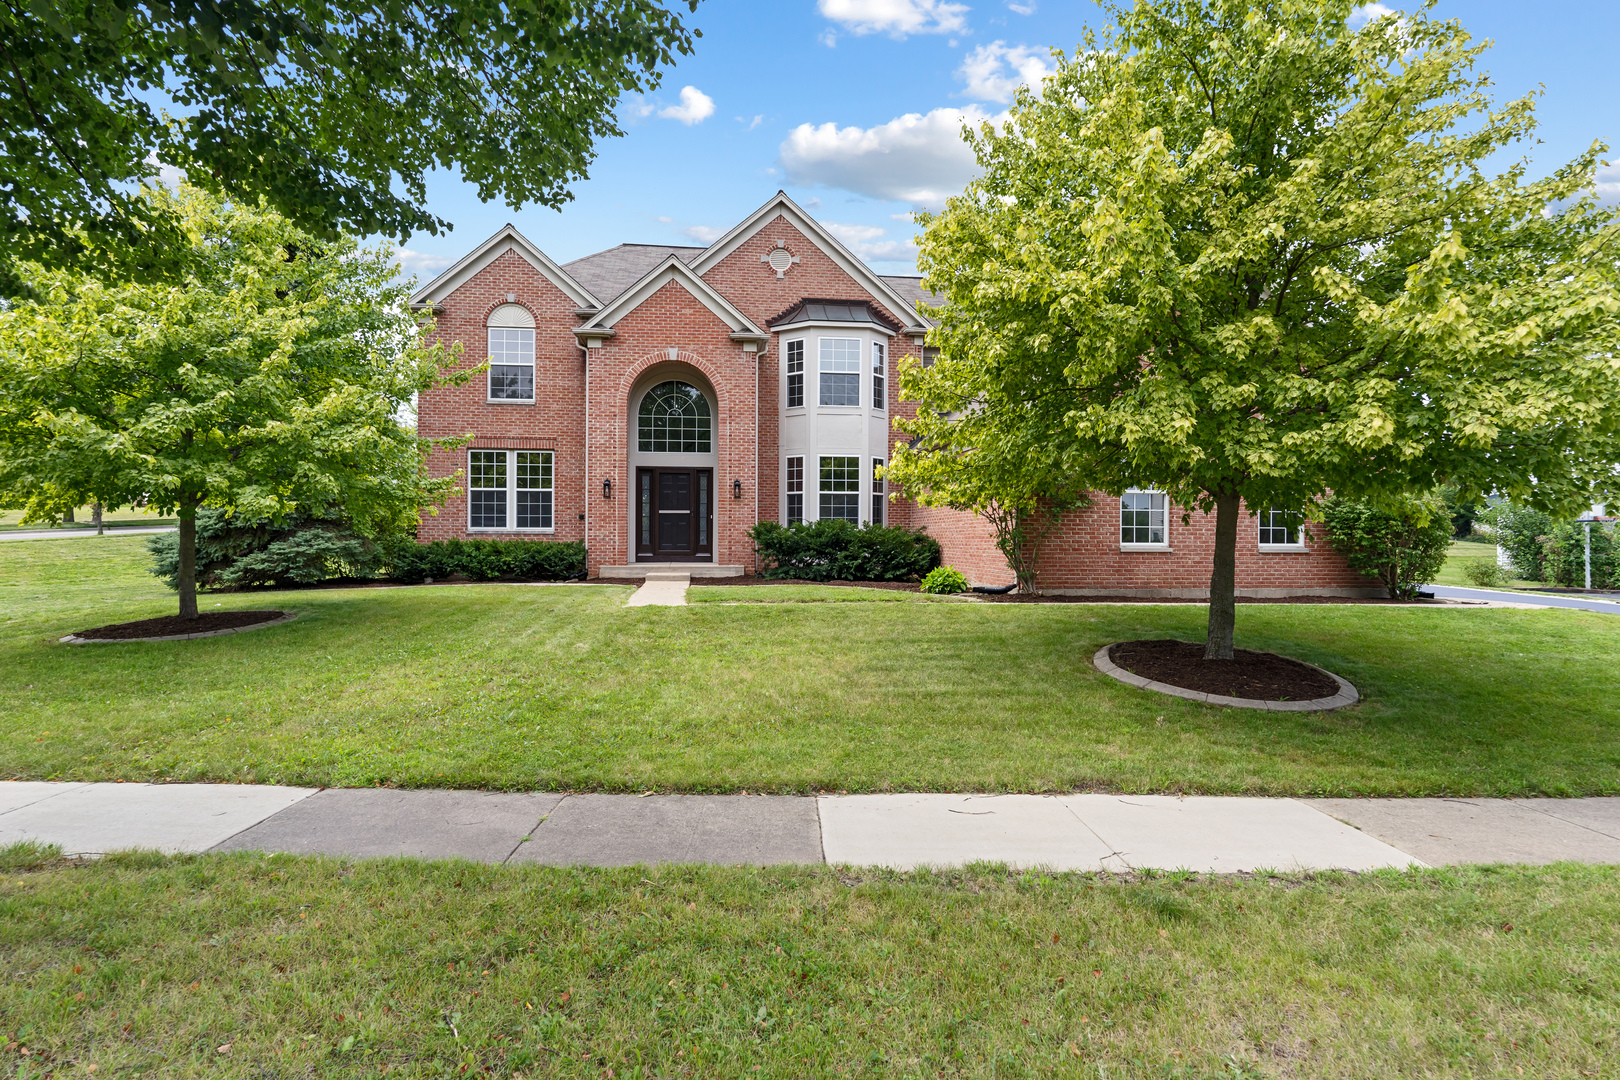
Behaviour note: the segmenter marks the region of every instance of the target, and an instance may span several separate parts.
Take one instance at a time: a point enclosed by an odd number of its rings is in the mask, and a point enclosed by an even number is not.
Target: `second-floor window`
[[[488,349],[490,365],[488,375],[488,400],[493,401],[533,402],[535,395],[535,333],[533,316],[527,309],[515,304],[504,304],[491,313],[488,324]]]
[[[820,338],[819,345],[820,406],[860,406],[860,395],[861,345],[860,339]]]
[[[786,408],[804,407],[804,356],[805,342],[800,340],[786,342],[786,367],[787,393]]]
[[[883,411],[886,407],[886,346],[881,343],[872,343],[872,409]]]

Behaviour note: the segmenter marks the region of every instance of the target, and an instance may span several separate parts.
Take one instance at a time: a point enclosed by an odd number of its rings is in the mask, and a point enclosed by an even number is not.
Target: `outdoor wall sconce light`
[[[612,479],[604,479],[602,483],[602,497],[605,499],[612,499]]]
[[[742,485],[740,479],[734,479],[732,487],[733,499],[740,499],[742,496]]]

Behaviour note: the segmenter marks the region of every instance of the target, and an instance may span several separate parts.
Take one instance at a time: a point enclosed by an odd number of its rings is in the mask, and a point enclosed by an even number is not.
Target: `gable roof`
[[[689,264],[705,249],[700,246],[638,244],[622,244],[569,262],[562,267],[604,303],[609,303],[672,255]]]
[[[698,274],[704,274],[777,217],[782,217],[819,247],[847,274],[887,306],[906,323],[906,330],[926,330],[929,324],[917,314],[914,303],[909,301],[884,278],[874,273],[827,230],[807,214],[780,189],[773,198],[707,248],[691,265]]]
[[[664,285],[672,281],[680,284],[731,329],[731,337],[736,340],[766,341],[768,336],[726,298],[694,272],[677,254],[670,254],[648,273],[587,319],[573,331],[581,339],[611,336],[613,325],[621,318],[635,309]]]
[[[571,299],[579,308],[599,308],[602,302],[558,264],[508,223],[482,244],[420,289],[409,300],[414,308],[440,302],[495,259],[509,251],[515,251],[537,271]]]

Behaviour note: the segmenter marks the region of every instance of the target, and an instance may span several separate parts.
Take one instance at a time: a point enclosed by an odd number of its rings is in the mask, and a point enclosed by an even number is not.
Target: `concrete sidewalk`
[[[1059,870],[1185,869],[1206,872],[1394,867],[1493,862],[1542,863],[1563,860],[1620,864],[1620,798],[1500,800],[1496,799],[1309,800],[1227,797],[922,794],[829,796],[642,796],[373,789],[318,789],[238,785],[176,785],[0,782],[0,845],[26,839],[59,844],[72,855],[141,847],[177,852],[256,850],[361,857],[466,858],[484,862],[611,866],[676,862],[733,864],[820,863],[905,869],[986,861]]]
[[[6,531],[0,531],[0,541],[10,541],[83,538],[157,534],[177,531],[174,526],[138,526],[132,527],[108,528],[98,534],[93,527]]]

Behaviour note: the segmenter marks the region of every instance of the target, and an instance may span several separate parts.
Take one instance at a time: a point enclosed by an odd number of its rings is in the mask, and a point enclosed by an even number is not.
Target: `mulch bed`
[[[1203,657],[1205,645],[1172,640],[1140,640],[1115,644],[1108,655],[1114,664],[1135,675],[1189,690],[1245,699],[1276,701],[1306,701],[1332,697],[1340,691],[1337,682],[1327,674],[1298,661],[1274,654],[1235,649],[1233,661],[1206,661]]]
[[[287,614],[278,610],[248,610],[203,613],[194,619],[169,616],[111,625],[75,632],[75,636],[85,639],[100,640],[121,640],[194,634],[252,626],[281,619]]]
[[[1061,604],[1108,603],[1179,604],[1207,607],[1207,599],[1163,597],[1147,597],[1136,595],[1041,595],[1007,594],[980,596],[984,602],[1003,603],[1048,603]],[[1425,600],[1404,601],[1386,598],[1374,598],[1310,595],[1277,597],[1236,597],[1235,604],[1358,604],[1381,605],[1439,604],[1441,601]]]
[[[820,585],[867,588],[914,592],[919,591],[919,584],[915,582],[833,580],[829,581],[812,581],[803,579],[777,578],[768,579],[750,575],[715,578],[693,578],[690,583],[692,587],[709,586],[763,586],[786,585]]]

